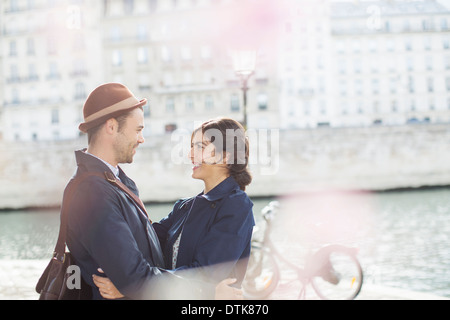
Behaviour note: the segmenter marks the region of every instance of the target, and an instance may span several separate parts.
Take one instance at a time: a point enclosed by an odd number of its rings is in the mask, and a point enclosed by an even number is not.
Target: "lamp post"
[[[241,89],[243,92],[243,112],[244,112],[242,125],[246,131],[247,129],[247,101],[248,81],[251,76],[254,72],[256,64],[256,59],[257,51],[245,49],[246,50],[233,50],[231,53],[233,61],[233,65],[235,73],[240,77],[242,85]]]

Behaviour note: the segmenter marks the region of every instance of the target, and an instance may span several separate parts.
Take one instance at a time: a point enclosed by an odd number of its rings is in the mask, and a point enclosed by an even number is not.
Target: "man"
[[[68,206],[67,245],[81,271],[83,279],[91,286],[94,299],[101,299],[100,292],[93,282],[92,275],[99,274],[100,267],[105,274],[125,296],[135,299],[166,298],[161,292],[161,283],[170,285],[169,279],[175,279],[175,283],[190,286],[190,298],[200,298],[215,292],[211,286],[203,286],[197,282],[192,286],[188,280],[182,279],[164,270],[164,260],[158,238],[147,216],[128,195],[102,176],[105,172],[119,180],[138,196],[137,185],[119,168],[118,163],[131,163],[138,147],[144,140],[142,133],[144,126],[143,106],[147,99],[139,100],[123,85],[116,83],[108,83],[98,87],[88,97],[83,107],[84,123],[80,124],[79,129],[88,135],[88,148],[75,152],[78,169],[69,184],[86,172],[97,174],[89,176],[79,183]],[[63,201],[67,198],[69,187],[65,189]]]

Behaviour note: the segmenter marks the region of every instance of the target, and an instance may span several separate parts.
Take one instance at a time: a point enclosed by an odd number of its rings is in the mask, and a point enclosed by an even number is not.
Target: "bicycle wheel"
[[[260,247],[252,246],[247,271],[242,285],[244,297],[248,299],[263,299],[272,293],[278,284],[279,278],[279,271],[274,258],[270,252]]]
[[[326,300],[350,300],[355,298],[359,293],[361,289],[363,281],[363,274],[361,266],[354,253],[351,252],[349,248],[335,248],[331,250],[329,248],[320,254],[314,256],[312,264],[315,264],[315,271],[311,282],[312,286],[319,297]]]

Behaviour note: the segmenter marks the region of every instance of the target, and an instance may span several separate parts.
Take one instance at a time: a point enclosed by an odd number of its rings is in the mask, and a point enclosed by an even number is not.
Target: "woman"
[[[235,286],[240,286],[244,277],[250,252],[252,231],[254,224],[252,208],[253,204],[245,192],[246,187],[252,179],[248,169],[249,146],[244,129],[237,121],[227,118],[220,118],[205,122],[192,133],[190,157],[193,164],[192,178],[203,180],[204,184],[204,191],[194,197],[180,200],[176,202],[171,213],[159,222],[153,224],[158,236],[165,255],[166,268],[181,272],[187,270],[191,271],[203,280],[218,283],[227,278],[236,278]],[[104,296],[117,298],[121,296],[111,286],[110,280],[96,278],[96,282]]]

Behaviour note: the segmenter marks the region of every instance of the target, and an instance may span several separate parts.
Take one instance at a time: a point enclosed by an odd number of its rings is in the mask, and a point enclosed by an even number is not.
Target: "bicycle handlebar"
[[[279,202],[277,201],[271,201],[270,203],[261,210],[263,218],[267,221],[269,221],[273,219],[275,215],[277,210],[280,206]]]

